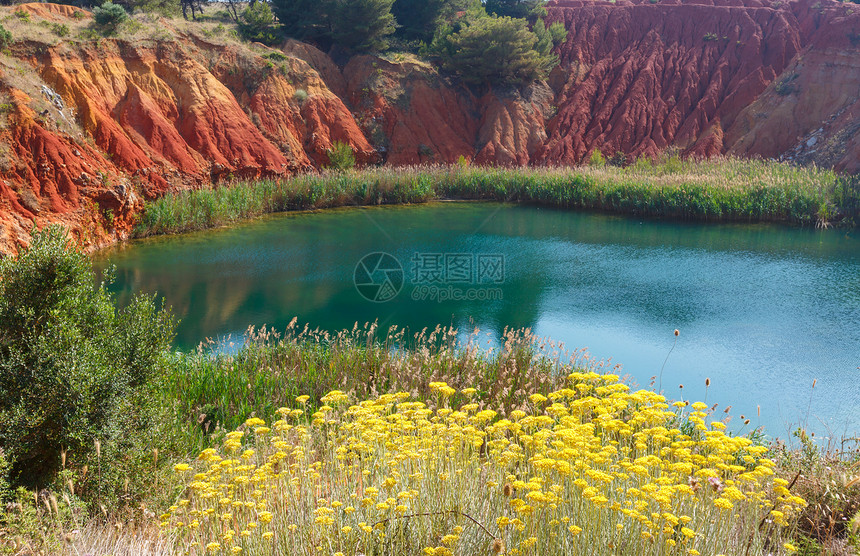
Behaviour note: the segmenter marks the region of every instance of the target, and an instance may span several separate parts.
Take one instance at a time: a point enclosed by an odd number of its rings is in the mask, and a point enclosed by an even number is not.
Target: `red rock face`
[[[106,40],[78,43],[20,41],[11,48],[15,66],[0,67],[0,88],[11,101],[5,105],[8,124],[0,134],[0,253],[11,253],[28,240],[31,227],[58,221],[70,227],[84,245],[96,247],[124,238],[146,198],[236,177],[282,176],[323,167],[334,141],[349,143],[361,164],[400,165],[455,162],[459,157],[485,165],[578,164],[597,148],[606,155],[655,156],[671,146],[693,156],[733,155],[772,157],[860,172],[860,8],[828,0],[669,0],[647,1],[557,0],[549,4],[547,22],[563,21],[570,35],[557,50],[561,62],[546,82],[522,89],[475,90],[464,86],[410,55],[356,56],[340,67],[313,46],[290,40],[278,51],[258,45],[214,44],[198,36],[179,34],[180,40]],[[70,21],[80,9],[50,4],[22,4],[35,20]]]
[[[578,2],[561,0],[550,9],[549,21],[563,21],[570,32],[567,42],[560,47],[562,68],[570,67],[567,78],[557,77],[559,116],[549,125],[549,139],[540,157],[546,161],[579,162],[595,148],[609,154],[621,151],[631,156],[655,155],[671,145],[695,154],[710,155],[724,152],[721,129],[731,125],[741,110],[755,99],[803,47],[795,16],[788,10],[748,6],[740,8],[732,2],[718,2],[713,5],[668,2],[615,5],[603,2]]]

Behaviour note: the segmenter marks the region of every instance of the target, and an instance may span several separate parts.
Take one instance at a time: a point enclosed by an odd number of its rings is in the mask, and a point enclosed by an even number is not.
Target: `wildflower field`
[[[668,400],[651,388],[643,389],[618,376],[618,368],[523,330],[505,329],[496,346],[479,346],[479,331],[468,334],[442,326],[410,333],[396,327],[380,331],[374,322],[332,333],[291,322],[285,331],[251,330],[237,352],[201,349],[186,354],[169,349],[173,318],[150,297],[140,296],[130,309],[119,310],[105,285],[95,281],[90,261],[56,228],[36,233],[33,245],[16,260],[0,261],[0,515],[0,554],[124,556],[209,555],[424,555],[533,554],[758,556],[794,553],[852,555],[860,544],[860,455],[855,442],[822,448],[799,429],[800,446],[765,439],[758,431],[740,437],[728,411],[689,400]],[[52,314],[56,325],[45,327],[40,315]],[[80,337],[96,338],[83,348]]]
[[[193,462],[176,464],[175,471],[187,480],[182,496],[162,517],[162,526],[188,554],[464,554],[778,554],[794,552],[784,529],[806,502],[789,492],[787,480],[775,477],[773,461],[764,457],[769,449],[743,437],[727,436],[724,422],[709,421],[705,403],[668,402],[648,389],[632,392],[616,375],[574,371],[567,376],[566,387],[547,395],[531,394],[526,409],[502,415],[473,400],[476,389],[455,390],[442,381],[429,384],[433,394],[427,402],[415,401],[409,393],[385,394],[353,404],[343,391],[332,391],[322,398],[323,405],[305,421],[307,396],[298,397],[299,407],[278,409],[279,418],[269,426],[259,418],[248,419],[240,430],[228,433],[221,447],[205,449]]]

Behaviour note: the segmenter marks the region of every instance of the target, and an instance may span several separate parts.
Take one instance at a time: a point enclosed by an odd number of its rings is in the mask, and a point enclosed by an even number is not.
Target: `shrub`
[[[128,18],[128,14],[123,7],[108,1],[93,10],[93,17],[96,25],[103,33],[107,35],[115,33],[118,27]]]
[[[346,142],[334,141],[332,148],[327,150],[327,154],[329,159],[329,168],[340,171],[343,171],[354,168],[356,162],[353,150]]]
[[[59,37],[65,37],[69,35],[70,31],[68,25],[64,24],[57,23],[53,23],[51,26],[51,30]]]
[[[627,165],[627,155],[621,151],[615,151],[617,152],[606,161],[610,166],[623,167]]]
[[[12,36],[10,32],[1,25],[0,26],[0,49],[6,48],[12,41]]]
[[[601,167],[606,165],[606,160],[602,153],[599,149],[595,149],[591,154],[589,160],[589,164],[592,166],[599,166]]]
[[[307,92],[305,90],[301,89],[297,89],[294,93],[294,99],[298,102],[302,103],[307,100],[308,96],[309,96]]]
[[[272,11],[267,2],[260,1],[252,4],[242,11],[239,20],[238,27],[240,35],[246,40],[255,41],[271,46],[278,43],[280,39],[279,33],[274,30],[274,16]]]
[[[174,326],[170,313],[157,307],[153,297],[137,296],[126,309],[117,310],[104,282],[96,285],[89,259],[70,245],[63,228],[52,227],[34,234],[30,247],[23,250],[17,259],[0,260],[0,442],[11,465],[10,481],[30,488],[48,485],[61,467],[61,452],[68,452],[70,461],[85,461],[93,450],[95,440],[112,447],[119,457],[123,452],[122,445],[151,424],[148,390],[156,370],[171,341]]]

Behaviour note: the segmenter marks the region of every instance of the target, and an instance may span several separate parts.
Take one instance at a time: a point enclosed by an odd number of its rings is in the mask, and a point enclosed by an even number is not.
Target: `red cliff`
[[[15,42],[0,64],[0,118],[6,118],[0,129],[0,252],[11,252],[28,239],[31,226],[56,221],[69,225],[83,243],[96,247],[125,237],[145,200],[179,189],[204,186],[234,177],[280,176],[322,167],[335,140],[350,144],[360,163],[411,164],[455,161],[461,157],[484,165],[579,164],[597,148],[607,155],[654,156],[671,147],[693,156],[731,155],[768,157],[830,166],[853,172],[860,170],[860,8],[828,0],[701,0],[615,1],[557,0],[549,5],[547,21],[563,21],[569,37],[557,50],[561,62],[547,81],[524,88],[489,91],[469,89],[413,55],[356,56],[340,65],[312,46],[290,40],[279,49],[237,42],[217,23],[183,23],[140,15],[137,29],[121,39],[61,40],[50,33],[51,25],[64,24],[79,34],[88,23],[89,13],[71,6],[28,4],[0,10],[26,12],[28,17],[10,17]]]

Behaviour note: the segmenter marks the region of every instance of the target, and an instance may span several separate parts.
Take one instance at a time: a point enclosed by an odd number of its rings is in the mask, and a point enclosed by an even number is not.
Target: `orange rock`
[[[105,245],[126,235],[144,199],[233,177],[281,176],[324,167],[334,141],[350,144],[360,164],[454,163],[459,157],[489,165],[578,164],[597,148],[607,155],[654,156],[673,146],[692,156],[736,155],[770,157],[860,172],[860,11],[834,0],[632,0],[556,0],[548,5],[547,22],[563,21],[569,39],[556,49],[561,61],[544,83],[524,88],[471,89],[410,54],[358,55],[339,65],[316,47],[290,40],[278,52],[261,45],[220,44],[181,31],[176,41],[102,39],[96,42],[42,43],[36,40],[19,41],[12,47],[15,63],[33,68],[28,87],[7,68],[1,84],[9,100],[9,125],[0,134],[6,153],[0,176],[0,253],[10,253],[27,240],[33,223],[63,222],[89,246]],[[36,3],[12,7],[53,22],[90,14],[72,6]]]

